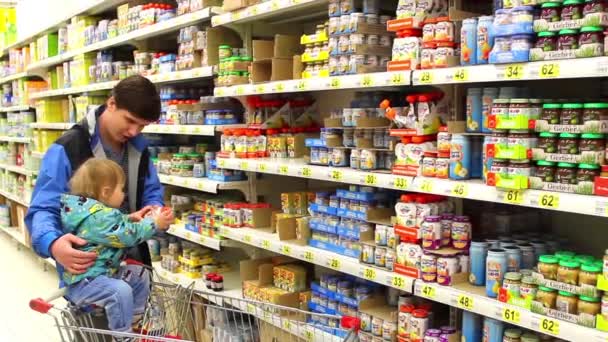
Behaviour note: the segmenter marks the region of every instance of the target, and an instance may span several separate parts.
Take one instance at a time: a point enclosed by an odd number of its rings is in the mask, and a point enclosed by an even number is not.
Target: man
[[[147,149],[147,143],[141,133],[144,127],[159,119],[161,109],[160,98],[154,85],[146,78],[139,76],[132,76],[119,82],[113,90],[111,96],[104,105],[88,113],[84,119],[69,130],[50,147],[42,161],[39,173],[25,222],[31,234],[33,248],[37,254],[44,258],[53,257],[58,263],[58,271],[62,273],[63,268],[74,274],[83,274],[96,260],[96,253],[79,251],[77,248],[84,245],[88,242],[71,234],[63,234],[60,218],[60,195],[68,191],[68,183],[72,175],[80,165],[90,158],[108,158],[118,163],[123,169],[128,178],[125,187],[125,199],[120,209],[125,213],[135,213],[132,217],[135,221],[140,219],[155,206],[163,206],[163,190]],[[145,242],[129,252],[129,256],[150,265],[149,253]]]

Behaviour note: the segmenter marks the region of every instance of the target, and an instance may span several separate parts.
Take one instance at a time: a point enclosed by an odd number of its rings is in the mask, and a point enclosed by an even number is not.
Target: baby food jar
[[[508,272],[505,274],[505,278],[503,283],[502,288],[508,291],[512,296],[519,297],[520,295],[520,291],[522,275],[518,272]]]
[[[542,303],[545,308],[554,309],[556,308],[557,291],[548,287],[540,286],[536,294],[535,300],[541,303]]]
[[[533,299],[534,298],[536,297],[536,294],[538,290],[538,286],[535,282],[534,278],[530,276],[526,276],[522,278],[520,288],[520,297],[525,298],[529,295],[531,295]]]
[[[565,291],[559,291],[556,300],[555,305],[557,310],[565,313],[572,314],[576,314],[578,305],[578,299],[575,294]]]
[[[581,125],[583,122],[582,118],[583,114],[583,104],[579,103],[567,103],[563,104],[561,113],[560,118],[560,123],[563,125]]]
[[[583,0],[565,0],[563,4],[560,17],[562,21],[569,20],[575,20],[583,18]]]
[[[577,184],[577,173],[576,164],[570,163],[558,163],[556,173],[556,182],[564,184]]]
[[[594,317],[601,312],[601,299],[595,297],[583,296],[581,295],[578,300],[576,314],[583,314],[590,315]]]
[[[606,6],[608,6],[605,0],[586,0],[583,9],[583,16],[596,13],[605,12],[608,7]]]
[[[559,267],[558,260],[555,256],[551,255],[541,255],[539,258],[538,267],[538,271],[542,274],[545,279],[551,280],[555,280],[557,276],[558,269]]]
[[[437,257],[429,253],[425,252],[421,257],[420,265],[421,269],[421,277],[423,281],[428,282],[436,282],[437,276]]]
[[[576,57],[595,57],[603,55],[604,45],[604,38],[603,31],[602,27],[596,26],[586,26],[581,28],[578,40],[578,44],[579,50]]]
[[[548,103],[543,105],[543,108],[540,119],[546,121],[550,124],[559,124],[561,119],[562,108],[562,104],[556,103]]]
[[[546,2],[541,5],[541,8],[540,19],[543,19],[549,22],[556,22],[561,20],[560,13],[560,3],[556,2]]]
[[[546,153],[557,153],[558,135],[553,133],[543,132],[544,133],[540,133],[537,146],[540,150],[541,149]]]
[[[579,168],[576,176],[577,184],[580,184],[584,182],[588,182],[592,183],[595,181],[595,177],[598,177],[600,174],[600,166],[595,164],[578,164]],[[590,193],[588,194],[593,194],[593,189],[583,190]]]
[[[557,149],[557,153],[562,154],[570,154],[574,155],[579,154],[579,146],[578,148],[579,140],[577,134],[567,133],[560,133],[559,137]]]
[[[460,269],[459,264],[459,259],[456,257],[439,257],[437,260],[437,284],[444,285],[448,286],[452,284],[451,280],[451,276],[459,272]]]
[[[582,286],[583,284],[592,286],[596,286],[597,282],[598,275],[600,275],[603,269],[599,266],[594,264],[582,264],[580,270],[578,277],[578,286]]]
[[[556,280],[567,284],[576,285],[578,284],[578,278],[580,263],[572,260],[560,260]]]
[[[545,32],[542,32],[538,33],[537,39],[535,43],[535,48],[539,48],[543,50],[544,52],[555,51],[557,48],[557,36],[555,32],[543,31]]]
[[[543,161],[538,161],[537,166],[535,172],[535,176],[539,178],[544,182],[555,182],[556,172],[556,163]]]
[[[558,35],[557,46],[557,50],[576,50],[578,47],[578,31],[574,29],[564,29],[559,31]]]

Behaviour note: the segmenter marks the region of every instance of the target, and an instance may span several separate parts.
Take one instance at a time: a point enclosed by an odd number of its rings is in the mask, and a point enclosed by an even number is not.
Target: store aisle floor
[[[0,341],[7,342],[60,341],[52,319],[46,315],[40,314],[31,310],[28,305],[30,298],[41,297],[53,292],[57,287],[58,282],[55,270],[51,267],[45,272],[42,264],[32,251],[22,246],[20,250],[17,249],[17,243],[4,232],[0,232]]]

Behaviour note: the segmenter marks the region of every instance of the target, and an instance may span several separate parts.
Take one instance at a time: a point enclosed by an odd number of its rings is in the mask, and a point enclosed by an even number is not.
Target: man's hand
[[[87,269],[93,265],[97,257],[97,254],[93,252],[84,252],[73,248],[73,246],[83,246],[87,244],[87,241],[72,234],[66,234],[53,242],[50,249],[51,254],[57,262],[63,266],[67,271],[73,274],[81,274],[87,271]]]
[[[142,220],[146,215],[154,209],[154,207],[149,205],[144,207],[138,211],[135,212],[129,215],[129,219],[133,222],[138,222]]]

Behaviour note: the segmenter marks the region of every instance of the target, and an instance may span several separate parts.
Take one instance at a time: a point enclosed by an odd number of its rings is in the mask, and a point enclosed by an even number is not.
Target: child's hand
[[[157,212],[157,213],[154,217],[154,221],[158,229],[163,230],[163,231],[168,229],[170,224],[174,223],[174,218],[172,210],[167,210],[163,209],[163,210]]]
[[[145,206],[145,207],[136,212],[132,213],[129,215],[129,219],[133,222],[138,222],[140,221],[154,209],[154,207],[152,206]]]

